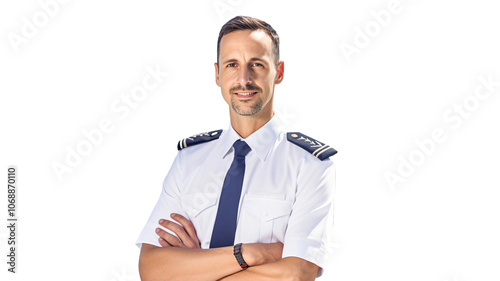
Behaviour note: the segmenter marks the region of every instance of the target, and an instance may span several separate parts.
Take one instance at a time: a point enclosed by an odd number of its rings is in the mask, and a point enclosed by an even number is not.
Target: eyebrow
[[[235,62],[239,61],[236,59],[229,59],[222,62],[224,64]]]
[[[249,60],[252,61],[258,61],[262,62],[267,63],[267,61],[261,58],[257,57],[253,57]],[[231,63],[236,62],[238,62],[238,60],[234,58],[230,59],[228,59],[223,62],[223,64]]]

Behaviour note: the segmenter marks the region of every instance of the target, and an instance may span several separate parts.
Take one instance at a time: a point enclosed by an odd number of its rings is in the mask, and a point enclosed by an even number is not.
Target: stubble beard
[[[245,116],[250,116],[255,114],[261,111],[263,107],[263,103],[261,99],[259,98],[254,105],[250,106],[250,108],[243,108],[243,106],[238,106],[236,103],[235,98],[233,95],[231,98],[231,104],[232,108],[238,115]],[[246,102],[238,101],[241,103],[248,103]]]

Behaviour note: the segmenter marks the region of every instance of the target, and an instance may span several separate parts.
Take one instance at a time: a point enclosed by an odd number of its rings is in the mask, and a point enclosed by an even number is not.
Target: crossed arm
[[[165,220],[160,220],[160,225],[174,232],[177,236],[172,235],[159,228],[156,230],[161,248],[148,244],[142,245],[139,263],[139,269],[142,281],[181,280],[185,281],[194,280],[198,281],[209,280],[239,280],[243,281],[248,280],[314,280],[317,274],[318,266],[300,258],[293,257],[281,258],[283,247],[283,243],[263,243],[243,244],[242,249],[243,258],[251,267],[243,271],[233,256],[233,246],[211,249],[201,249],[195,230],[191,222],[182,216],[174,213],[171,218],[180,224]]]

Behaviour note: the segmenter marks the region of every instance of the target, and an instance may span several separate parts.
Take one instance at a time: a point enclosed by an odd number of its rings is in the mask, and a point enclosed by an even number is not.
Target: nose
[[[241,67],[239,70],[238,82],[242,85],[246,85],[251,83],[253,78],[252,79],[252,75],[253,77],[251,69],[248,67]]]

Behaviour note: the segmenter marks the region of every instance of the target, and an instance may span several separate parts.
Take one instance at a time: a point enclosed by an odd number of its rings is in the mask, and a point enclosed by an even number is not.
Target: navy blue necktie
[[[236,229],[238,210],[245,169],[245,157],[251,149],[245,141],[238,140],[233,144],[234,152],[234,158],[224,180],[215,222],[210,244],[210,248],[215,248],[229,246],[233,246]]]

